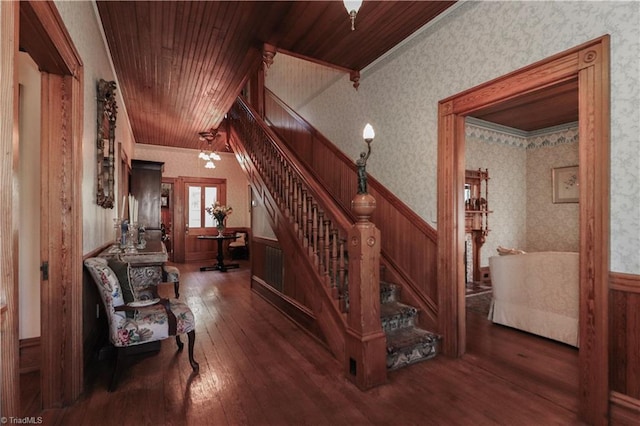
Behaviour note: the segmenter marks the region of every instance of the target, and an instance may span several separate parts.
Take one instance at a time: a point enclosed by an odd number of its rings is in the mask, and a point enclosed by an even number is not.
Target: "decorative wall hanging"
[[[105,208],[113,208],[115,199],[114,186],[115,150],[115,135],[117,108],[115,97],[116,83],[113,81],[107,81],[100,79],[97,84],[97,204]]]
[[[553,203],[578,203],[579,197],[578,166],[571,166],[567,167],[552,168],[552,191]]]

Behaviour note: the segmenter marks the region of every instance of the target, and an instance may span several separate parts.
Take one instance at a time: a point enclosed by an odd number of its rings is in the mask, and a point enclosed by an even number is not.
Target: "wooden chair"
[[[248,233],[243,231],[237,231],[236,234],[236,239],[229,243],[228,250],[231,255],[231,259],[247,259],[249,254],[249,248]]]
[[[157,290],[155,284],[142,291],[138,289],[128,289],[127,294],[130,299],[133,295],[133,300],[126,303],[122,287],[117,275],[109,265],[107,259],[101,258],[88,258],[84,262],[97,287],[103,302],[108,321],[108,331],[110,341],[117,350],[117,354],[109,388],[109,392],[115,389],[122,358],[132,347],[165,339],[171,336],[175,336],[179,352],[183,349],[183,344],[180,339],[180,334],[187,334],[189,362],[194,372],[199,372],[199,366],[193,357],[193,352],[195,340],[195,322],[193,313],[186,304],[176,299],[164,299],[157,297]]]

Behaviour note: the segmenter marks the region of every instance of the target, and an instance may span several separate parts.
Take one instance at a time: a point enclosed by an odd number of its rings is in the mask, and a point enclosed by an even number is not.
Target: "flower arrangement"
[[[224,228],[224,220],[226,216],[231,214],[233,211],[232,207],[228,206],[221,205],[217,200],[212,206],[204,208],[206,209],[204,210],[215,218],[218,228]]]

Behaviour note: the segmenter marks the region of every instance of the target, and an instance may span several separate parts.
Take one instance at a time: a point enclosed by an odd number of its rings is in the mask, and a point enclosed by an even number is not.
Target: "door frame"
[[[17,238],[19,231],[17,224],[19,190],[13,182],[17,172],[17,162],[19,134],[16,58],[20,47],[24,47],[41,70],[42,82],[41,156],[42,172],[41,205],[41,260],[49,263],[49,279],[41,282],[41,387],[42,409],[71,404],[82,392],[83,378],[82,323],[82,195],[81,190],[82,166],[83,68],[80,57],[53,2],[22,1],[18,2],[0,2],[2,74],[14,77],[3,79],[0,88],[3,109],[0,137],[3,152],[7,152],[10,160],[8,169],[4,168],[0,180],[2,227],[2,240],[10,241],[2,250],[0,295],[7,305],[2,340],[1,374],[2,416],[18,416],[20,412],[18,337],[18,273]],[[55,238],[50,238],[49,229],[56,229]],[[7,254],[7,246],[14,249]]]
[[[439,102],[438,135],[438,268],[439,328],[443,338],[443,353],[452,356],[464,355],[466,342],[465,307],[464,248],[465,216],[463,195],[465,164],[465,117],[476,111],[561,82],[577,78],[579,95],[579,157],[580,203],[579,207],[580,253],[579,287],[580,299],[579,332],[579,378],[578,415],[589,424],[604,424],[608,418],[609,388],[608,319],[609,223],[610,113],[609,36],[606,35],[443,100]]]

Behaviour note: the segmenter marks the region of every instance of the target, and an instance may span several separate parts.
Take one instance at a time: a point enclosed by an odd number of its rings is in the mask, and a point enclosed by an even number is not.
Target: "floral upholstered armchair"
[[[110,340],[117,350],[116,364],[113,371],[109,390],[115,389],[119,366],[125,349],[133,346],[165,339],[171,336],[175,336],[179,351],[184,347],[178,335],[183,334],[188,334],[188,345],[189,361],[194,372],[198,372],[199,366],[193,357],[193,351],[195,340],[195,323],[193,313],[186,304],[176,299],[162,299],[158,297],[154,286],[145,289],[133,288],[128,288],[128,279],[121,286],[122,278],[118,276],[109,265],[110,261],[104,258],[87,258],[84,263],[96,284],[105,308],[108,321],[108,331]],[[129,266],[125,264],[125,277]]]

